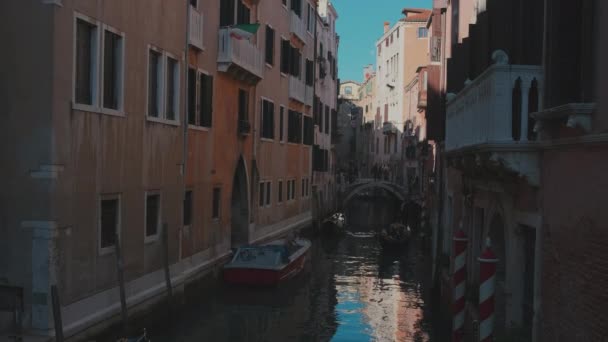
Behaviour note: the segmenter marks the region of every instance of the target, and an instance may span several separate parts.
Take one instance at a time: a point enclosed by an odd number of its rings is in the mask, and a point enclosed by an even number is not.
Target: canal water
[[[401,251],[387,253],[382,250],[375,235],[378,227],[393,221],[397,209],[391,199],[371,199],[358,199],[352,202],[346,214],[349,222],[348,233],[340,239],[322,237],[314,238],[310,262],[304,272],[277,288],[261,289],[224,286],[220,283],[202,288],[194,298],[188,297],[179,312],[173,315],[139,320],[138,325],[146,326],[151,340],[155,342],[226,341],[449,341],[448,335],[435,322],[430,302],[430,265],[415,238]]]

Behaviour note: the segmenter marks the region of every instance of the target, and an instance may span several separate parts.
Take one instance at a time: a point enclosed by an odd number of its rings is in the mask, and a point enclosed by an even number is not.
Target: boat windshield
[[[237,263],[261,265],[271,266],[281,264],[289,255],[288,251],[285,246],[279,246],[267,245],[269,246],[247,247],[240,248],[234,258],[233,262]]]

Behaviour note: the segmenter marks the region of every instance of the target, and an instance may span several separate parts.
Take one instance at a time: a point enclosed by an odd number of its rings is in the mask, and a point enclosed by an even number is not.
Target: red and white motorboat
[[[258,246],[247,246],[238,248],[234,256],[230,262],[224,266],[223,273],[224,281],[234,284],[257,285],[276,285],[281,282],[296,275],[303,269],[308,257],[311,241],[304,239],[296,239],[291,241],[283,240],[279,240],[266,244]]]

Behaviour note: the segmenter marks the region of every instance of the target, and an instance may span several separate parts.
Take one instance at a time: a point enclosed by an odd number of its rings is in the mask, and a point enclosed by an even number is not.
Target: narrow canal
[[[430,266],[428,260],[421,251],[419,241],[414,239],[401,252],[385,253],[374,236],[378,227],[391,222],[395,213],[395,205],[390,199],[358,199],[353,201],[347,213],[349,221],[348,234],[339,239],[315,238],[308,268],[300,275],[275,289],[257,289],[226,287],[219,284],[206,287],[199,292],[209,294],[194,298],[187,298],[185,307],[171,317],[173,324],[168,324],[166,319],[145,319],[139,323],[147,326],[150,339],[155,342],[206,341],[448,341],[448,337],[434,322],[430,302]]]

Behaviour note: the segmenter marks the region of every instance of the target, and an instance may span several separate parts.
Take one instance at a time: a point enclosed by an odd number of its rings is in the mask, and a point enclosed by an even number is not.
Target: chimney
[[[387,33],[390,27],[390,23],[387,21],[385,21],[384,24],[384,33]]]

